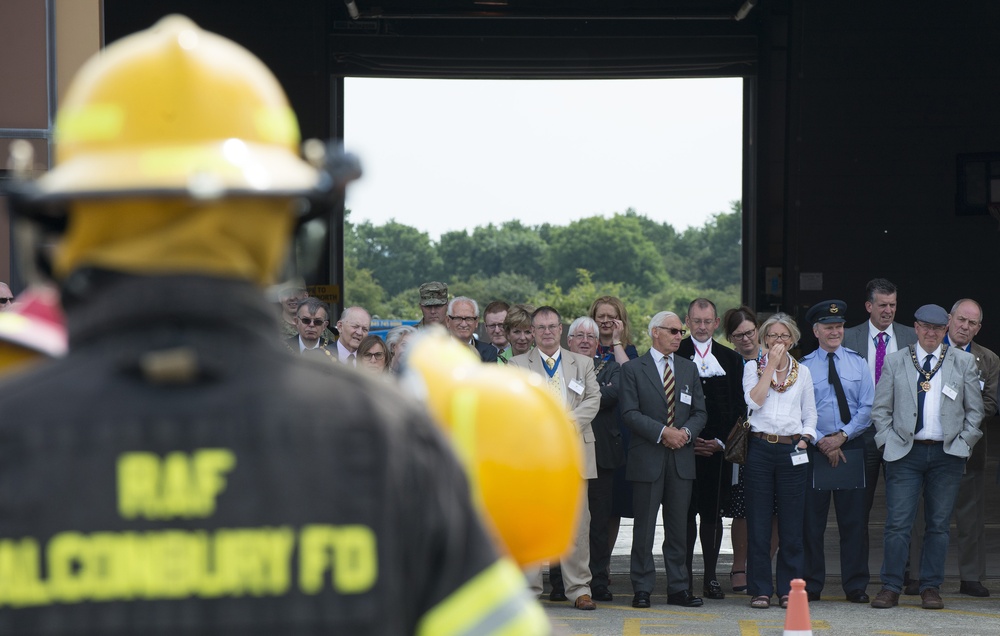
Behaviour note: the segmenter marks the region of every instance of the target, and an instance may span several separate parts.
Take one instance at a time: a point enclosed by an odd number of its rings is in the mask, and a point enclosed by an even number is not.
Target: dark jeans
[[[778,443],[773,444],[756,437],[750,437],[747,461],[744,469],[748,540],[748,593],[752,596],[772,596],[776,590],[772,577],[770,551],[772,518],[776,497],[778,522],[779,548],[777,555],[777,595],[789,595],[791,579],[804,577],[803,524],[807,469],[806,463],[794,467],[790,459],[795,445]]]
[[[914,443],[909,453],[904,457],[886,464],[886,489],[887,515],[884,536],[884,557],[881,574],[883,587],[898,593],[902,591],[904,570],[909,552],[910,535],[919,500],[923,497],[925,516],[925,530],[920,566],[920,591],[929,588],[939,588],[943,581],[946,556],[949,539],[949,525],[965,463],[965,459],[945,454],[942,443],[927,445]]]

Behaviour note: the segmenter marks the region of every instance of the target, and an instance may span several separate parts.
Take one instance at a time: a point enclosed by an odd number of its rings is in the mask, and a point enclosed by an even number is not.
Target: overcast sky
[[[432,80],[347,78],[345,93],[345,145],[361,157],[365,177],[350,188],[347,201],[353,223],[368,219],[378,225],[392,218],[428,232],[435,241],[444,232],[518,219],[531,226],[546,222],[563,225],[575,219],[596,215],[610,216],[630,207],[655,220],[666,221],[679,230],[703,224],[711,214],[729,210],[729,201],[741,199],[742,79],[562,81]]]

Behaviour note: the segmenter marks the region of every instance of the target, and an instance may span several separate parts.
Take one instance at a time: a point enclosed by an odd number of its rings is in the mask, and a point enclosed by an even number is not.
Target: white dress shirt
[[[875,369],[877,345],[878,334],[882,333],[868,320],[869,332],[869,337],[867,355],[867,360],[870,373],[873,383],[875,382]],[[897,343],[892,323],[889,326],[884,332],[887,336],[886,345],[886,356],[898,350]]]
[[[944,441],[944,436],[940,419],[941,398],[943,386],[942,375],[939,370],[930,381],[931,389],[925,394],[923,410],[923,428],[913,436],[915,440],[925,440]],[[928,353],[933,356],[930,362],[930,368],[934,369],[941,355],[942,349],[940,345],[932,352],[925,352],[919,344],[914,345],[918,363],[921,368]]]
[[[338,357],[339,361],[345,364],[350,364],[356,367],[357,361],[356,352],[352,352],[345,347],[339,339],[337,340]],[[349,360],[351,355],[355,356],[353,360]]]
[[[748,361],[744,366],[743,384],[745,401],[753,411],[750,417],[751,431],[785,436],[800,435],[809,435],[816,440],[817,414],[813,384],[810,371],[805,365],[798,365],[798,376],[794,384],[781,393],[770,386],[763,404],[756,404],[750,397],[750,391],[758,384],[757,361]],[[787,355],[788,363],[791,364],[791,357]]]
[[[725,376],[726,372],[712,352],[712,346],[713,340],[711,339],[704,343],[697,341],[692,335],[692,344],[695,350],[693,361],[696,365],[698,369],[699,376],[703,378]],[[704,357],[701,352],[705,353]]]
[[[298,338],[299,346],[299,350],[300,354],[307,350],[311,350],[318,349],[321,343],[321,339],[318,339],[313,347],[306,346],[300,334]]]

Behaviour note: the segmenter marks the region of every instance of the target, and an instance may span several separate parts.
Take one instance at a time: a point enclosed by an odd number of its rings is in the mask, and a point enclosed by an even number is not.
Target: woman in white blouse
[[[779,546],[776,571],[776,589],[781,607],[787,607],[791,579],[802,577],[804,572],[803,514],[807,472],[807,463],[795,463],[806,454],[798,455],[816,435],[817,415],[812,381],[808,368],[799,365],[787,352],[798,343],[801,333],[790,316],[779,312],[765,321],[759,330],[762,351],[760,359],[745,363],[743,381],[746,402],[752,411],[750,418],[751,432],[748,454],[744,469],[748,542],[748,590],[753,608],[767,608],[775,591],[775,583],[772,576],[770,552],[772,515],[777,502]]]

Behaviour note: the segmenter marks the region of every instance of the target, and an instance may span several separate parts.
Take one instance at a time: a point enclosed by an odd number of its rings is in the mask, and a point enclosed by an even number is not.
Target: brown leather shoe
[[[582,610],[596,610],[598,606],[594,602],[589,595],[584,594],[577,598],[575,602],[575,608]]]
[[[923,609],[943,609],[944,605],[943,601],[937,589],[935,588],[927,588],[920,592],[920,596],[922,601],[921,605]]]
[[[890,608],[898,605],[899,594],[890,590],[883,588],[870,603],[873,608]]]

